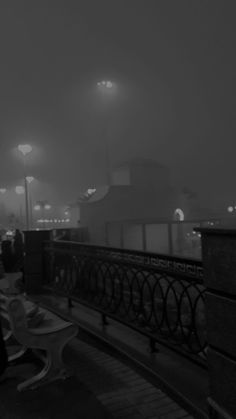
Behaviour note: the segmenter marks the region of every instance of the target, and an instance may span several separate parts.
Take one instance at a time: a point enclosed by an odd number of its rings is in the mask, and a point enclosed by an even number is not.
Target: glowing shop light
[[[16,186],[15,188],[15,192],[18,194],[24,194],[25,191],[23,186]]]

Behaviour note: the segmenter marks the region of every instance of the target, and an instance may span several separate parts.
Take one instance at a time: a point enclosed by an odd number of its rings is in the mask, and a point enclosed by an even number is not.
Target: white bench
[[[12,334],[22,347],[23,349],[28,348],[35,350],[39,355],[39,353],[44,355],[39,357],[44,360],[44,367],[39,373],[27,380],[17,386],[18,391],[22,391],[28,389],[34,389],[42,385],[58,379],[64,379],[71,375],[63,362],[62,353],[65,346],[69,341],[77,335],[78,331],[78,327],[74,324],[65,321],[47,310],[43,310],[45,316],[38,326],[34,327],[29,326],[28,316],[30,309],[30,303],[32,311],[32,303],[26,301],[20,296],[6,297],[5,308],[1,310],[5,313],[5,318],[8,318]]]

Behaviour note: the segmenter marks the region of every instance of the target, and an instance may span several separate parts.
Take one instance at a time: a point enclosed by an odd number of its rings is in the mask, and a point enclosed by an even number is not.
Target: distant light
[[[6,188],[0,188],[0,193],[4,194],[6,192]]]
[[[229,206],[227,209],[228,212],[232,213],[234,209],[232,206]]]
[[[184,213],[182,209],[178,208],[174,211],[174,215],[179,217],[179,221],[184,221]]]
[[[34,179],[34,177],[32,176],[27,176],[26,179],[28,183],[31,183]]]
[[[87,194],[91,195],[95,193],[96,192],[96,188],[90,188],[87,190]]]
[[[70,219],[67,219],[64,221],[69,222],[70,222]]]
[[[25,145],[20,145],[19,144],[18,149],[24,156],[26,155],[32,151],[32,146],[31,146],[28,144],[23,144]]]
[[[67,211],[64,212],[65,215],[69,215],[69,212]]]
[[[101,87],[100,86],[104,87],[108,89],[110,89],[114,86],[113,85],[112,81],[108,80],[104,80],[102,81],[97,83],[97,86]]]
[[[43,201],[38,201],[38,202],[34,207],[35,210],[45,209],[47,210],[51,209],[51,205],[46,203]]]
[[[25,191],[23,186],[16,186],[15,188],[15,192],[18,194],[24,194]]]

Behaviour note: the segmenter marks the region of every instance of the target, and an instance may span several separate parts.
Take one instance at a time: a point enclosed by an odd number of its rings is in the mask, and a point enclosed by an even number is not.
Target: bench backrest
[[[27,326],[27,320],[24,306],[22,301],[20,297],[12,297],[14,298],[10,298],[7,304],[7,310],[8,312],[11,329],[15,337],[19,342],[23,344],[24,338],[28,335]]]

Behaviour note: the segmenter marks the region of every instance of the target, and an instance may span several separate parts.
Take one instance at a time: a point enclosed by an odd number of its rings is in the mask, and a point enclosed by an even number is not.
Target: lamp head
[[[26,179],[29,184],[34,180],[34,177],[32,176],[26,176]]]
[[[20,145],[19,144],[18,149],[24,156],[26,155],[32,151],[32,146],[28,144],[23,144],[25,145]]]

